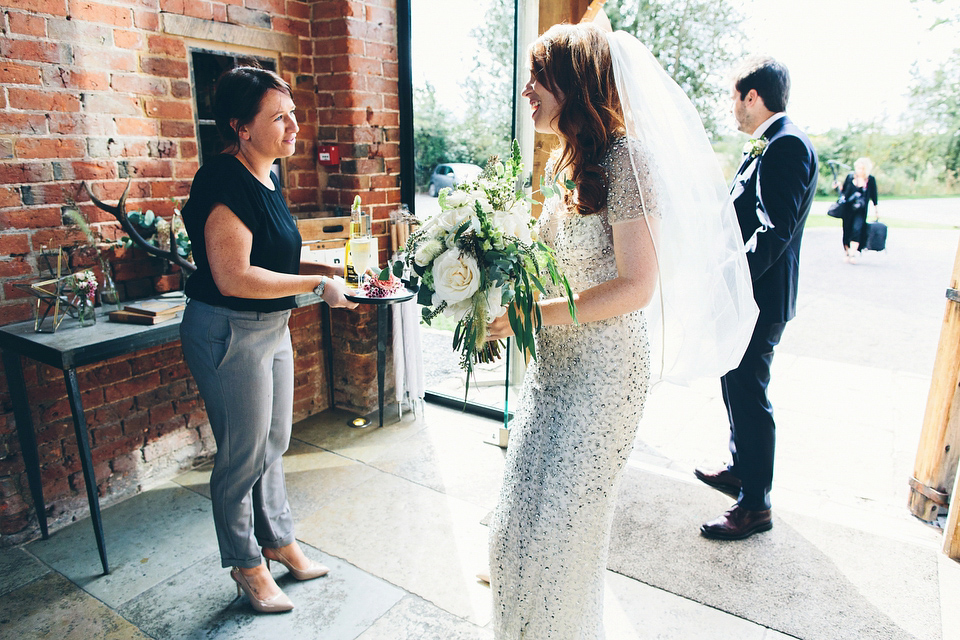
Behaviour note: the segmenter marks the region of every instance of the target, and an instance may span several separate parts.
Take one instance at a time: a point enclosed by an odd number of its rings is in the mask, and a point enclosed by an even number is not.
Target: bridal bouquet
[[[511,156],[505,165],[493,157],[477,180],[441,190],[439,197],[440,213],[429,218],[409,239],[399,261],[394,264],[394,273],[399,275],[406,264],[420,279],[418,302],[423,305],[422,316],[427,324],[442,312],[457,319],[452,348],[460,353],[460,365],[469,375],[475,363],[491,362],[500,356],[500,341],[487,341],[487,323],[507,312],[518,348],[535,358],[534,334],[541,324],[539,309],[534,302],[534,291],[546,292],[541,279],[547,277],[565,290],[571,316],[576,319],[573,295],[566,277],[559,270],[552,250],[537,240],[532,234],[531,198],[517,190],[523,166],[519,146],[514,140]],[[552,191],[558,187],[544,187],[543,192]]]

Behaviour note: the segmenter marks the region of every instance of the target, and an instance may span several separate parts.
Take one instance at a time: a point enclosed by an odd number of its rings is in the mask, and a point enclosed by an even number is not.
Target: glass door
[[[416,193],[413,211],[422,220],[440,211],[438,196],[441,190],[475,178],[493,155],[505,157],[517,132],[514,125],[516,101],[517,0],[410,0],[413,79],[414,140]],[[423,356],[427,391],[430,400],[462,407],[468,383],[459,363],[459,354],[452,349],[455,318],[441,315],[422,327]],[[466,396],[468,409],[495,417],[503,417],[516,402],[524,370],[523,361],[510,344],[511,354],[492,364],[476,365]],[[532,137],[527,148],[532,150]]]

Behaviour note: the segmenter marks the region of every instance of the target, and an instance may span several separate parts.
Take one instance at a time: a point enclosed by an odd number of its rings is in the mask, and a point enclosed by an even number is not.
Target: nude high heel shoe
[[[266,600],[261,600],[256,597],[253,589],[238,567],[234,567],[231,571],[230,576],[237,583],[238,598],[241,594],[241,591],[246,594],[253,609],[262,613],[277,613],[289,611],[293,609],[294,605],[290,599],[282,591],[273,597]]]
[[[270,564],[272,559],[284,565],[295,579],[299,581],[309,580],[324,576],[329,572],[329,568],[324,565],[309,559],[311,565],[306,569],[298,569],[292,566],[291,562],[277,548],[263,548],[263,555],[266,559],[267,568],[270,569]],[[277,557],[272,558],[267,555],[268,551]]]

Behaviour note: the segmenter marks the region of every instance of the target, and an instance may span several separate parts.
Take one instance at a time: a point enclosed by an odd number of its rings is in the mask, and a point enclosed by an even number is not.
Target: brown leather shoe
[[[723,540],[738,540],[746,538],[756,533],[769,530],[773,527],[771,510],[752,511],[742,508],[739,504],[735,504],[720,517],[701,526],[700,531],[704,537]]]
[[[725,468],[719,471],[713,472],[704,471],[700,469],[695,469],[694,473],[697,478],[706,484],[734,498],[739,498],[741,486],[741,480],[735,476],[732,472]]]

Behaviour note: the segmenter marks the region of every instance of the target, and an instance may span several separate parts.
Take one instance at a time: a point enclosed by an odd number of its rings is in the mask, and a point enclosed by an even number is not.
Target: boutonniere
[[[759,156],[763,154],[768,144],[767,139],[760,137],[762,138],[751,138],[743,145],[743,153],[748,155],[751,159]]]

